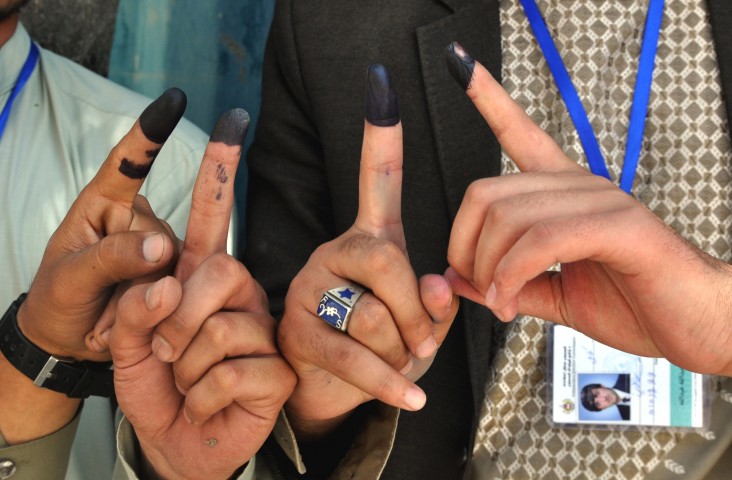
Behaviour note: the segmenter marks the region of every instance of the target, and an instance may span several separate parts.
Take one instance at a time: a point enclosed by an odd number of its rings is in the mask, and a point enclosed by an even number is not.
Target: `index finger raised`
[[[403,152],[402,128],[395,94],[388,71],[381,65],[375,64],[368,67],[365,106],[365,125],[359,177],[359,208],[356,224],[357,228],[377,237],[392,241],[404,249],[406,249],[401,218],[401,199]]]
[[[229,227],[234,201],[234,178],[240,161],[242,145],[247,134],[250,118],[244,109],[233,109],[222,114],[214,128],[205,152],[193,190],[191,206],[183,249],[176,271],[176,276],[184,281],[193,270],[206,258],[215,253],[225,252]]]
[[[501,146],[522,171],[554,171],[583,168],[569,159],[549,135],[537,126],[484,67],[473,59],[456,41],[447,47],[446,58],[448,69],[452,75],[465,90],[494,133]]]

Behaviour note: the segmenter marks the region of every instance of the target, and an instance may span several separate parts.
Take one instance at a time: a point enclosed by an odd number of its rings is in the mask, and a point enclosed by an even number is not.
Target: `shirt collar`
[[[0,49],[0,95],[6,95],[12,89],[16,82],[21,69],[27,58],[30,49],[31,39],[24,27],[19,23],[14,34]]]

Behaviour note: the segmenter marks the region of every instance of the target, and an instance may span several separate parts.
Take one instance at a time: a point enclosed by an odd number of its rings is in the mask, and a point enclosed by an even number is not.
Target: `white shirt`
[[[6,129],[0,141],[0,251],[3,255],[0,267],[0,307],[2,312],[20,293],[27,291],[40,262],[47,242],[84,186],[89,182],[114,145],[126,134],[150,100],[126,89],[52,52],[41,49],[38,65],[14,102]],[[169,223],[180,238],[184,236],[193,185],[208,137],[190,122],[182,120],[163,148],[140,192],[146,196],[157,215]],[[110,478],[115,459],[114,424],[109,400],[92,397],[85,402],[71,458],[67,478],[84,479]],[[29,52],[31,39],[20,24],[14,35],[0,50],[0,108],[5,105]]]

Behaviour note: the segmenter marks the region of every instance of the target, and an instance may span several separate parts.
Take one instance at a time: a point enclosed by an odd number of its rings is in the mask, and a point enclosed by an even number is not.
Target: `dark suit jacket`
[[[620,374],[612,388],[620,391],[630,393],[630,374]]]
[[[255,141],[248,158],[250,168],[245,263],[268,292],[274,312],[280,315],[288,285],[316,247],[340,234],[352,225],[357,211],[358,176],[363,126],[364,78],[369,63],[382,63],[389,69],[396,89],[404,130],[403,218],[410,258],[417,274],[444,272],[451,224],[467,187],[473,180],[500,174],[500,148],[490,130],[445,68],[444,49],[451,41],[458,40],[500,80],[501,74],[501,45],[498,0],[310,0],[306,1],[280,0],[277,7],[263,67],[263,105]],[[441,479],[462,478],[468,465],[479,408],[500,327],[488,310],[463,300],[460,313],[433,366],[420,383],[430,400],[421,412],[402,414],[393,452],[382,479]],[[725,90],[732,93],[732,49],[718,48],[732,41],[732,3],[725,0],[709,0]]]
[[[630,394],[630,375],[626,374],[619,374],[617,380],[612,388],[616,390]],[[617,405],[617,408],[622,419],[628,421],[626,420],[630,420],[630,405]]]
[[[630,420],[631,414],[630,410],[630,406],[626,405],[617,405],[616,408],[617,408],[622,419],[626,421]]]

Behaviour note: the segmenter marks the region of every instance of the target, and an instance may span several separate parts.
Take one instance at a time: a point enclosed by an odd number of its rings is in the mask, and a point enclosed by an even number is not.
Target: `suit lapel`
[[[728,119],[728,124],[732,126],[732,51],[729,47],[732,43],[732,3],[728,0],[707,0],[715,46],[721,78],[722,87]]]
[[[500,82],[501,70],[501,43],[498,0],[439,0],[456,13],[417,29],[420,59],[432,129],[434,133],[439,166],[441,172],[448,209],[454,219],[468,184],[477,179],[500,174],[501,148],[490,130],[467,96],[447,72],[444,56],[445,48],[453,41],[459,41],[475,59],[484,64]],[[500,324],[487,308],[462,300],[462,316],[465,320],[466,342],[476,419],[481,405],[492,356],[492,348],[498,337],[493,327]]]
[[[473,180],[488,176],[494,176],[500,174],[500,148],[489,129],[468,98],[449,74],[445,65],[444,52],[450,42],[457,40],[478,60],[485,65],[499,80],[501,69],[501,46],[498,0],[491,0],[472,3],[453,14],[438,21],[417,29],[421,66],[433,131],[450,214],[454,217],[462,200],[465,189]],[[449,0],[442,3],[458,4],[465,1]],[[476,162],[476,158],[485,160]]]

